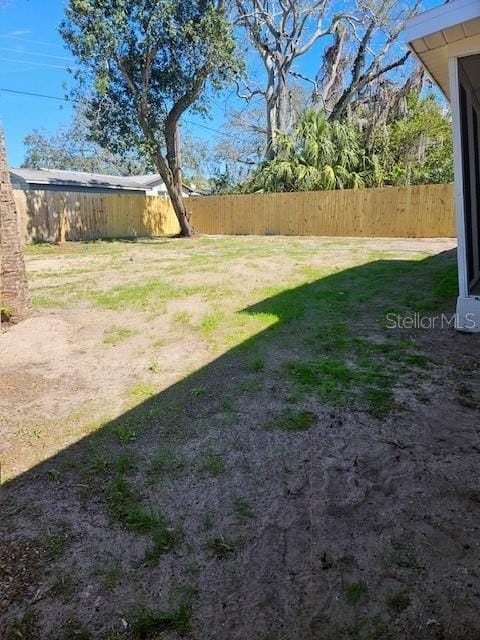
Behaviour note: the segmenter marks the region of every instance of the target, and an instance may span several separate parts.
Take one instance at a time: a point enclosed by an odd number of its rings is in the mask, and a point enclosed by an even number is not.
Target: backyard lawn
[[[459,334],[450,329],[391,328],[392,317],[452,315],[456,293],[456,263],[453,241],[258,237],[197,238],[193,239],[27,246],[26,259],[36,316],[0,336],[0,449],[2,482],[0,512],[0,638],[39,640],[99,639],[292,640],[472,639],[480,637],[480,491],[477,480],[480,461],[480,345],[476,336]]]

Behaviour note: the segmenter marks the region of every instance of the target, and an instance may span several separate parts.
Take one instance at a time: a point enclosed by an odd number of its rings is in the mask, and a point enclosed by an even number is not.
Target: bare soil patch
[[[200,238],[190,243],[172,241],[94,244],[29,248],[27,261],[38,311],[34,318],[0,336],[0,450],[2,469],[0,540],[0,638],[112,640],[146,638],[318,640],[472,640],[479,637],[480,492],[478,487],[480,382],[479,338],[445,329],[388,329],[385,315],[421,313],[425,318],[453,312],[455,293],[455,258],[450,241],[295,238]]]

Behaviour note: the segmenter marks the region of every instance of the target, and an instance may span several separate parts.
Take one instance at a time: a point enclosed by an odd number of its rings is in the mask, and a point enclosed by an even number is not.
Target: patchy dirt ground
[[[452,328],[422,329],[391,328],[391,318],[419,315],[425,320],[453,312],[456,280],[453,242],[442,240],[375,240],[304,238],[200,238],[193,241],[122,242],[30,247],[26,256],[37,315],[0,336],[0,450],[2,469],[0,540],[0,638],[58,639],[187,638],[199,640],[473,639],[480,637],[480,512],[479,467],[480,343],[476,336],[455,333]]]

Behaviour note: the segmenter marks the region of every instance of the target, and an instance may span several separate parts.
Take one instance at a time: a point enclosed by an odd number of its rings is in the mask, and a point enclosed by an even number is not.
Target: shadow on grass
[[[255,478],[259,457],[267,467],[266,479],[285,467],[308,432],[321,427],[325,415],[340,408],[367,413],[377,422],[398,409],[394,391],[414,371],[429,369],[429,360],[418,337],[385,327],[386,314],[421,312],[427,315],[453,309],[456,287],[456,267],[454,251],[419,261],[380,261],[341,271],[287,291],[266,290],[266,298],[241,313],[274,315],[276,323],[162,392],[146,400],[3,487],[4,513],[11,514],[0,526],[7,541],[30,537],[45,541],[45,531],[64,526],[82,536],[81,553],[96,555],[94,536],[89,540],[89,530],[112,527],[141,537],[144,566],[151,567],[182,546],[206,545],[219,561],[232,556],[249,542],[229,532],[218,531],[208,540],[206,517],[219,501],[217,485],[234,497],[237,510],[248,523],[257,511],[256,492],[262,494],[262,473]],[[148,637],[148,625],[187,634],[191,593],[170,616],[156,613],[153,622],[144,611],[133,618],[138,622],[147,616],[145,633],[131,625],[133,637]],[[47,609],[31,600],[32,584],[15,594],[15,616],[37,609],[45,616]],[[203,524],[187,526],[189,540],[173,518],[199,521],[201,511],[205,517]],[[32,582],[47,580],[44,567]],[[46,567],[56,562],[47,552]]]

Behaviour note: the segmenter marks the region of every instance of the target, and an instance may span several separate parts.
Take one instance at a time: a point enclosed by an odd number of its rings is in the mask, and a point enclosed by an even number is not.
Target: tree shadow
[[[433,369],[445,366],[443,359],[432,364],[440,344],[449,362],[463,357],[461,347],[472,349],[472,337],[447,332],[416,332],[386,327],[388,314],[438,314],[453,307],[456,290],[456,265],[453,251],[422,260],[381,260],[335,273],[287,291],[274,292],[241,313],[272,324],[166,390],[147,399],[4,486],[1,530],[5,546],[37,548],[37,556],[26,553],[29,569],[10,596],[10,609],[4,620],[17,619],[32,611],[38,616],[37,637],[54,638],[71,618],[89,630],[93,638],[104,638],[122,611],[131,625],[124,637],[155,637],[134,632],[136,614],[130,613],[138,603],[157,610],[184,601],[191,618],[182,632],[195,638],[258,638],[325,637],[326,629],[342,631],[366,617],[368,630],[388,587],[378,561],[379,527],[376,514],[397,499],[384,523],[388,535],[413,530],[420,514],[407,503],[415,481],[394,483],[387,467],[393,464],[399,477],[418,471],[403,439],[428,439],[429,432],[415,433],[415,424],[429,412],[428,401],[442,389],[432,390]],[[332,600],[331,588],[342,594],[343,585],[369,579],[369,589],[375,588],[367,617],[349,604],[349,595]],[[75,576],[75,587],[69,597],[53,589],[59,573]],[[108,589],[102,579],[113,561],[121,568],[115,587]],[[423,577],[427,592],[435,578],[435,562],[431,574]],[[420,577],[412,562],[411,585]],[[21,571],[22,558],[14,559],[14,571]],[[461,623],[474,615],[466,606]],[[166,623],[159,630],[176,628]],[[448,333],[451,346],[443,344]]]

